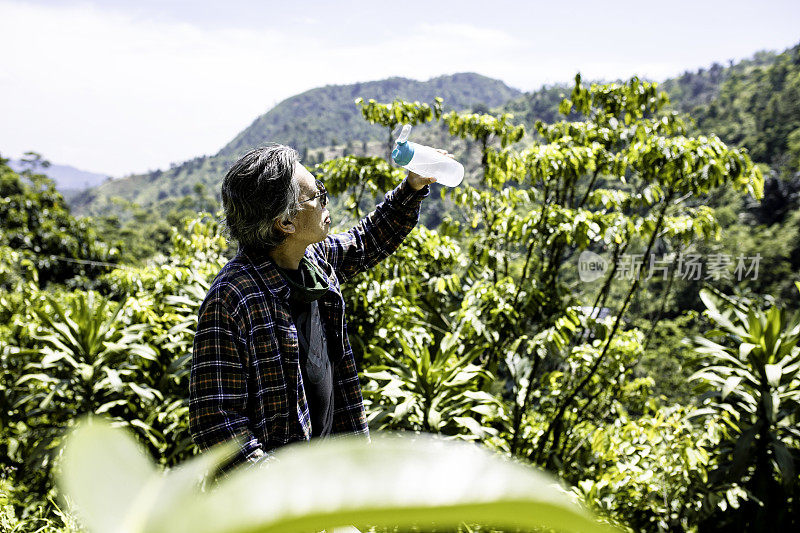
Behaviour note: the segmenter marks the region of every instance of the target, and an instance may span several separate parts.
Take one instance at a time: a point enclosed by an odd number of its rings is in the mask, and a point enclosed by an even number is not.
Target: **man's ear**
[[[275,222],[276,228],[286,234],[291,234],[295,233],[296,229],[294,224],[288,219],[283,220],[279,220]]]

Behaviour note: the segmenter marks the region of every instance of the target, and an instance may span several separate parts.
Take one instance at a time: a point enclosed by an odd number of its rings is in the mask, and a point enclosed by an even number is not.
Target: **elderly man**
[[[194,441],[202,450],[236,436],[243,437],[241,448],[225,469],[244,463],[257,463],[268,457],[272,450],[287,443],[340,433],[369,435],[356,365],[348,338],[340,284],[375,265],[393,252],[418,222],[420,205],[434,179],[410,173],[372,212],[346,233],[328,235],[331,219],[327,209],[328,197],[324,186],[299,163],[296,151],[284,145],[270,145],[248,152],[231,167],[222,182],[222,200],[228,232],[238,244],[238,252],[213,281],[201,308],[194,344],[190,383],[190,428]]]

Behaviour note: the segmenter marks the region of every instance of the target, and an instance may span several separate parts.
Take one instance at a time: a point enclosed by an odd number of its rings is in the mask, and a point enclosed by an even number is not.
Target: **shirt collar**
[[[247,263],[253,266],[271,294],[281,299],[288,300],[289,294],[289,286],[279,272],[275,263],[265,250],[249,248],[244,248],[240,246],[237,252],[237,256],[242,262]]]
[[[266,250],[249,248],[244,248],[239,246],[236,256],[240,262],[252,265],[260,276],[270,293],[279,298],[288,301],[290,293],[289,285],[279,271],[277,266]],[[322,271],[329,281],[329,283],[333,283],[334,273],[331,267],[324,262],[320,266]],[[313,258],[312,246],[308,246],[305,251],[304,256],[312,260],[313,263],[319,264]]]

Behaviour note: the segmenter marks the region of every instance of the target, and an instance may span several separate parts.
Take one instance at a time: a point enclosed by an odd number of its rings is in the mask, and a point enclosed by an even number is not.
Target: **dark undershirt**
[[[290,311],[297,330],[300,359],[300,365],[311,421],[312,437],[324,437],[331,433],[333,422],[333,390],[332,367],[328,354],[325,329],[320,316],[317,301],[308,303],[290,297]],[[283,270],[295,283],[302,284],[301,270]]]

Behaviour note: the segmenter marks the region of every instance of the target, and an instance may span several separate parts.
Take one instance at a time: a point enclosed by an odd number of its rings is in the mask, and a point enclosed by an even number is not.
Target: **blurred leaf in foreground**
[[[81,424],[65,443],[60,484],[63,494],[72,500],[91,532],[209,533],[317,531],[345,525],[405,527],[435,524],[437,528],[455,527],[464,522],[511,528],[554,528],[561,531],[601,532],[614,530],[593,520],[553,479],[525,465],[499,457],[473,444],[435,439],[427,436],[378,436],[370,443],[344,438],[287,446],[262,468],[241,469],[206,492],[201,491],[199,480],[232,450],[224,444],[165,473],[160,472],[128,434],[96,420]]]

